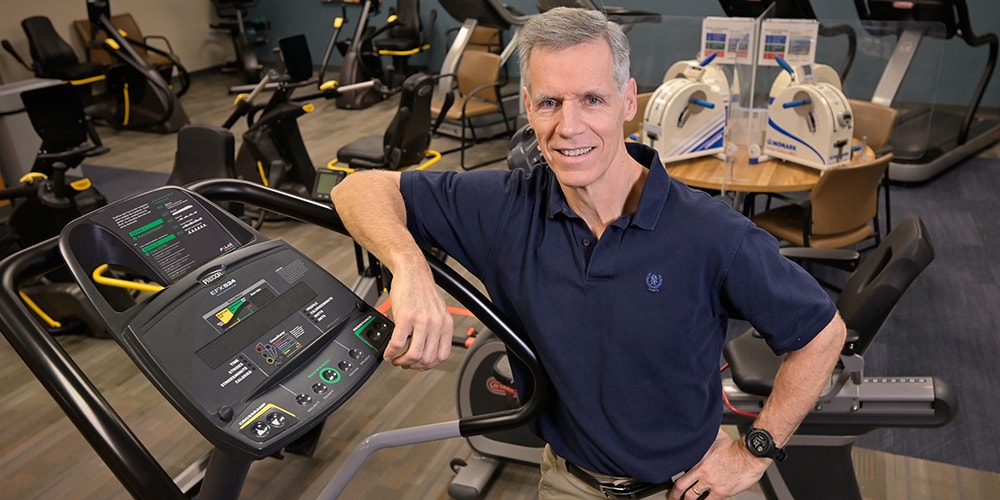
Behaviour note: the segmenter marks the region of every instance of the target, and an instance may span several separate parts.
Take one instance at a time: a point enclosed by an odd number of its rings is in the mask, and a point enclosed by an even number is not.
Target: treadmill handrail
[[[945,27],[946,37],[951,38],[956,32],[970,47],[979,47],[983,45],[989,45],[989,53],[984,70],[965,111],[957,140],[957,145],[962,145],[967,141],[971,127],[995,68],[1000,47],[1000,40],[995,33],[988,33],[984,35],[976,35],[973,30],[967,2],[963,0],[943,0],[953,8],[954,16],[947,19],[917,20],[927,22],[939,22]],[[866,0],[854,0],[855,6],[861,21],[881,21],[873,18]]]
[[[512,353],[525,364],[532,376],[529,398],[516,409],[488,414],[465,417],[458,420],[463,437],[514,428],[530,423],[543,411],[551,393],[551,383],[535,353],[525,338],[511,328],[501,312],[480,292],[463,277],[430,252],[425,250],[425,256],[438,285],[456,299],[499,338]],[[266,210],[332,230],[350,236],[334,207],[309,200],[244,180],[226,179],[212,179],[191,184],[187,188],[215,202],[236,202],[254,205]]]
[[[977,47],[989,44],[989,54],[986,65],[975,90],[963,120],[958,139],[958,144],[964,144],[967,140],[974,116],[979,107],[995,68],[997,60],[1000,41],[995,33],[988,33],[984,35],[978,36],[973,32],[967,3],[963,0],[952,0],[959,19],[959,28],[961,36],[970,46]]]
[[[63,262],[58,247],[58,237],[54,237],[12,255],[0,262],[0,326],[9,343],[120,482],[136,498],[186,498],[177,485],[58,342],[33,316],[20,299],[17,292],[24,279],[35,277],[59,267]]]

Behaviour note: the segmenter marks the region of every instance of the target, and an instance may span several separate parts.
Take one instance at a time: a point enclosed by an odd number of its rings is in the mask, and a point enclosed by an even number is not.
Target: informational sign
[[[800,64],[812,64],[814,61],[819,24],[817,20],[793,19],[764,19],[761,24],[760,42],[758,62],[758,66],[778,66],[776,59],[779,55],[793,66]]]
[[[715,52],[716,56],[715,62],[721,64],[749,63],[752,36],[754,28],[754,18],[705,17],[702,24],[701,60]]]

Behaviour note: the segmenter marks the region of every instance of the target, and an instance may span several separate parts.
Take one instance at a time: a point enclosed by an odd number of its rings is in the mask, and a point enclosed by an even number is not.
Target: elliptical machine
[[[149,65],[111,22],[109,0],[87,0],[88,19],[92,30],[90,39],[97,39],[96,34],[102,29],[107,36],[102,46],[119,63],[108,70],[106,77],[107,92],[111,98],[98,105],[99,110],[92,115],[113,128],[133,128],[164,133],[176,132],[180,127],[189,123],[189,119],[175,94],[157,69]],[[163,50],[157,52],[169,56]],[[149,50],[157,50],[147,46]]]
[[[374,48],[372,40],[392,25],[387,25],[379,30],[368,25],[369,18],[379,13],[381,0],[364,0],[359,20],[352,39],[340,41],[336,45],[343,57],[339,81],[345,86],[375,80],[386,81],[380,57]],[[343,109],[364,109],[384,100],[387,96],[373,87],[364,89],[349,91],[343,91],[336,101],[337,107]],[[346,23],[346,11],[343,18]]]

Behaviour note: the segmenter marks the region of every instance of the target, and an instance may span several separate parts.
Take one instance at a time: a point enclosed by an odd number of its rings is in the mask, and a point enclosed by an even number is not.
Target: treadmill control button
[[[304,406],[309,405],[312,401],[312,397],[307,394],[302,393],[297,396],[296,397],[296,402],[301,405]]]
[[[345,360],[340,362],[339,361],[338,366],[341,370],[346,372],[351,370],[353,368],[353,364],[349,361]]]
[[[254,435],[260,438],[266,437],[270,433],[270,429],[267,423],[263,421],[258,421],[253,424],[252,429]]]
[[[234,413],[233,409],[228,406],[221,406],[217,414],[219,419],[224,422],[228,422],[232,420]]]
[[[350,349],[348,355],[352,358],[356,360],[360,360],[363,357],[364,353],[360,350],[355,348],[351,348],[353,349]]]
[[[313,392],[317,394],[321,394],[325,393],[328,389],[326,385],[320,383],[316,383],[311,386],[313,387],[312,388]]]
[[[366,333],[366,336],[374,343],[379,344],[384,336],[384,333],[376,327],[376,328],[369,329]]]
[[[340,379],[340,374],[335,369],[331,368],[326,368],[320,371],[320,379],[324,382],[332,384],[338,382]]]
[[[283,427],[286,423],[286,417],[283,413],[275,412],[271,412],[267,417],[267,424],[275,428],[279,428]]]

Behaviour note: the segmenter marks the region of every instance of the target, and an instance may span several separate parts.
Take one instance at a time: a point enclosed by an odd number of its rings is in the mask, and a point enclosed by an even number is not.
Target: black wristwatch
[[[786,454],[783,449],[776,446],[772,437],[766,430],[755,428],[751,428],[745,437],[745,444],[750,453],[757,457],[765,458],[769,458],[779,462],[785,460]]]

